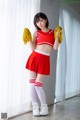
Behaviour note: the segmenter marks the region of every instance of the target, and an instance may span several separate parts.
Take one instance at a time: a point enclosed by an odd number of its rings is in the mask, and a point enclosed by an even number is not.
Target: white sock
[[[37,103],[37,93],[35,88],[34,83],[30,83],[30,92],[31,100],[32,104]]]
[[[46,104],[46,98],[45,93],[42,87],[36,86],[35,86],[37,94],[38,94],[39,99],[41,103],[42,104]]]

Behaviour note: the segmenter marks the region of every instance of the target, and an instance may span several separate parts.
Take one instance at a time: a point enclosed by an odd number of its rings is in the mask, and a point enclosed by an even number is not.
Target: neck
[[[44,32],[48,32],[50,30],[47,28],[43,28],[42,31]]]

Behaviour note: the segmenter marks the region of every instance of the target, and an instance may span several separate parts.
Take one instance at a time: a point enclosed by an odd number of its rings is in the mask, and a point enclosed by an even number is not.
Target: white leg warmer
[[[41,103],[42,104],[46,104],[46,98],[45,93],[42,87],[36,86],[35,86],[37,94],[38,94],[39,99]]]
[[[37,94],[34,84],[35,80],[32,80],[31,78],[30,83],[30,88],[29,86],[30,90],[30,95],[32,104],[37,103]]]

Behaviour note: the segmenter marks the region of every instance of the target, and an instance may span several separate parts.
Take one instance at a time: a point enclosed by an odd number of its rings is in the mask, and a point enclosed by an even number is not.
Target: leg
[[[46,104],[46,98],[45,93],[42,86],[44,78],[45,78],[45,75],[38,74],[36,79],[35,86],[38,96],[40,100],[41,104]]]
[[[28,70],[29,79],[30,87],[29,86],[30,90],[31,100],[32,104],[37,102],[37,95],[34,85],[36,78],[36,73]]]
[[[40,115],[48,115],[48,108],[46,102],[46,98],[45,93],[42,86],[44,78],[45,77],[47,76],[39,74],[38,74],[36,79],[35,86],[39,99],[41,103],[41,108]]]
[[[31,100],[33,108],[33,115],[38,116],[39,114],[39,106],[37,102],[37,93],[34,85],[36,78],[36,73],[31,71],[28,71],[29,78],[30,88],[30,92]]]

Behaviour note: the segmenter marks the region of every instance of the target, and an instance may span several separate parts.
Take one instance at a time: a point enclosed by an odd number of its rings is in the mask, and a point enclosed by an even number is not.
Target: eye
[[[39,22],[43,22],[43,20],[41,19],[35,23],[38,24]]]
[[[38,21],[35,23],[38,24],[40,22]]]
[[[42,18],[40,21],[41,22],[43,22]]]

